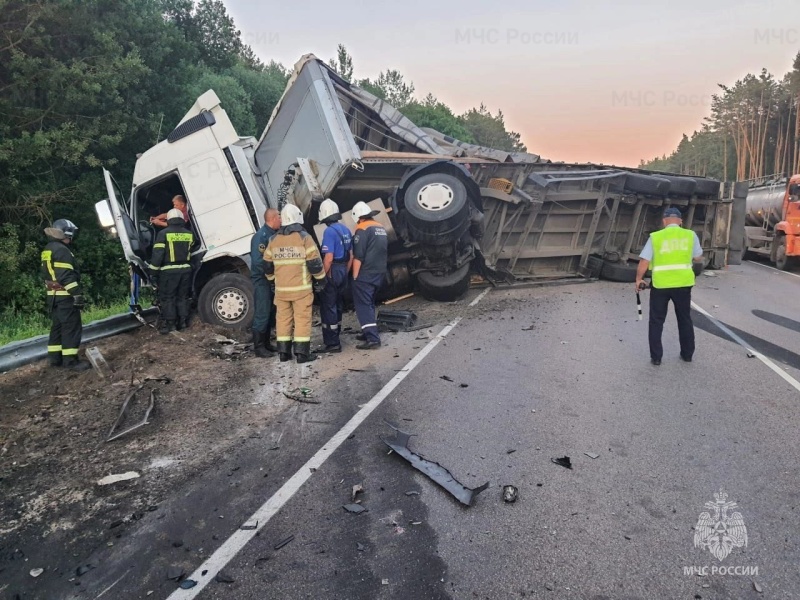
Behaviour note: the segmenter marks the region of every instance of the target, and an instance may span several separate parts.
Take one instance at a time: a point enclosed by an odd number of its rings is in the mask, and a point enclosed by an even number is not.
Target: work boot
[[[69,370],[77,372],[83,372],[91,369],[91,366],[89,362],[79,360],[77,356],[70,356],[64,358],[63,363],[63,367]]]
[[[342,346],[339,344],[331,344],[329,345],[324,345],[319,347],[315,349],[315,352],[320,353],[342,353]]]
[[[316,355],[311,352],[310,342],[298,342],[294,344],[295,353],[298,364],[301,364],[313,361],[317,358]]]
[[[257,357],[262,358],[269,358],[273,356],[273,353],[267,350],[265,343],[265,341],[267,334],[263,332],[258,332],[254,330],[253,335],[254,352]]]
[[[181,331],[187,328],[188,326],[187,319],[185,318],[179,318],[176,324],[176,329],[177,331]]]
[[[356,349],[363,350],[372,350],[377,349],[381,347],[381,342],[375,342],[365,341],[360,344],[356,345]]]
[[[292,356],[291,342],[285,341],[277,342],[277,349],[279,353],[279,358],[280,362],[286,362],[290,360]]]
[[[49,357],[48,361],[48,365],[51,367],[62,367],[63,365],[63,361],[61,356],[60,355],[56,357],[53,356]]]
[[[363,333],[358,333],[355,337],[356,340],[359,341],[366,341],[366,337],[364,333],[362,332]]]
[[[278,348],[271,343],[271,333],[268,329],[264,337],[264,345],[267,350],[274,353],[278,353]]]
[[[165,335],[170,333],[170,332],[175,330],[175,321],[162,321],[158,330],[160,334]]]

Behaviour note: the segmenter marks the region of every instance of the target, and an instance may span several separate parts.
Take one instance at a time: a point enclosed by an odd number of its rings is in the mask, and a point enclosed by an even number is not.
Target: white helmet
[[[179,209],[173,208],[174,209],[170,209],[167,213],[167,221],[171,220],[172,219],[182,219],[184,218],[183,213]]]
[[[292,204],[286,204],[281,211],[281,225],[286,226],[296,224],[303,224],[303,213],[298,207]]]
[[[319,211],[319,221],[324,222],[331,217],[340,213],[339,207],[335,202],[328,198],[323,201],[320,206]]]
[[[361,201],[356,203],[351,212],[353,218],[357,223],[360,218],[365,217],[371,216],[377,212],[372,210],[365,202]]]

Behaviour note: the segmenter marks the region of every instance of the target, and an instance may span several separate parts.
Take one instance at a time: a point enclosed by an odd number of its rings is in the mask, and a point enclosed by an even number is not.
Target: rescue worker
[[[320,295],[323,345],[318,351],[325,352],[341,352],[340,337],[343,303],[348,281],[348,274],[352,264],[352,238],[350,230],[340,222],[341,215],[337,204],[329,198],[321,203],[319,211],[319,221],[327,225],[323,235],[321,250],[323,265],[327,279],[327,284]]]
[[[305,363],[316,359],[310,348],[313,295],[314,291],[321,292],[325,285],[325,273],[318,249],[312,238],[303,229],[303,214],[296,205],[287,204],[281,211],[281,227],[277,235],[273,236],[269,242],[263,258],[266,277],[274,287],[274,295],[277,312],[276,317],[277,346],[281,362],[287,362],[292,356],[292,340],[298,363]]]
[[[167,227],[159,231],[154,244],[151,261],[151,281],[157,288],[162,319],[158,333],[167,334],[172,331],[186,329],[189,312],[189,297],[191,289],[191,257],[190,250],[194,243],[194,236],[185,226],[185,220],[180,210],[173,208],[167,214]]]
[[[386,229],[371,218],[379,212],[371,210],[365,202],[359,202],[352,208],[352,215],[357,224],[353,239],[353,262],[352,266],[353,288],[353,297],[356,313],[363,332],[356,337],[363,343],[356,345],[357,349],[370,350],[379,348],[381,344],[377,324],[375,310],[375,298],[385,278],[387,266],[388,238]]]
[[[188,203],[183,195],[175,195],[172,199],[173,208],[181,211],[185,222],[188,223],[189,219],[188,207]],[[167,225],[168,213],[163,213],[161,214],[150,218],[150,223],[158,227],[166,227]]]
[[[274,208],[268,208],[264,215],[264,224],[254,235],[251,241],[251,279],[254,289],[254,296],[255,312],[252,326],[254,350],[256,356],[263,358],[271,357],[277,349],[269,344],[270,326],[274,321],[273,298],[271,287],[265,276],[263,258],[268,242],[278,231],[281,225],[280,212]]]
[[[664,229],[651,233],[641,253],[635,283],[637,291],[645,289],[646,285],[642,279],[649,267],[652,273],[652,286],[649,305],[649,342],[652,365],[660,365],[663,356],[662,337],[663,326],[667,315],[669,302],[671,299],[677,317],[681,359],[686,362],[691,362],[695,349],[695,339],[691,313],[691,290],[695,282],[695,276],[691,262],[702,262],[703,253],[700,242],[695,232],[681,227],[682,219],[679,209],[671,207],[664,210],[663,221]]]
[[[82,332],[81,311],[85,304],[80,284],[80,274],[76,267],[75,259],[69,247],[78,229],[77,225],[66,219],[58,219],[44,231],[49,240],[41,254],[41,270],[47,290],[47,306],[51,315],[52,323],[48,341],[48,358],[50,367],[62,366],[75,371],[84,371],[91,368],[88,362],[79,360],[78,355]]]

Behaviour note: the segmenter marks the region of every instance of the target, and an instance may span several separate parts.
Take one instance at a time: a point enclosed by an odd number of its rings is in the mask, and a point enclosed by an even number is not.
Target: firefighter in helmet
[[[78,229],[74,223],[66,219],[58,219],[51,226],[44,229],[48,242],[41,254],[41,270],[47,291],[47,306],[52,319],[52,323],[48,343],[48,357],[50,366],[61,366],[76,371],[85,371],[91,367],[87,362],[79,360],[78,355],[82,332],[81,310],[86,305],[80,283],[80,276],[70,246]]]

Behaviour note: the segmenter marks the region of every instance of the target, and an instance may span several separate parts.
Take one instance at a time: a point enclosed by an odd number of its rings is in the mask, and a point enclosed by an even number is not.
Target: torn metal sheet
[[[475,497],[489,486],[489,481],[476,488],[469,488],[458,482],[446,468],[435,462],[426,459],[410,450],[408,444],[411,435],[388,423],[387,423],[395,432],[395,438],[391,440],[383,439],[384,443],[418,470],[427,476],[450,493],[460,502],[466,506],[471,506]]]
[[[149,403],[145,411],[143,419],[139,422],[121,431],[116,431],[119,426],[125,421],[130,403],[135,398],[137,393],[143,389],[145,385],[141,385],[128,395],[123,403],[120,413],[113,425],[106,440],[108,442],[115,440],[149,423],[149,417],[154,407],[157,389],[150,389]]]
[[[391,311],[391,310],[378,311],[376,319],[378,324],[384,326],[388,329],[394,331],[408,331],[417,323],[417,316],[414,312],[406,310]]]

